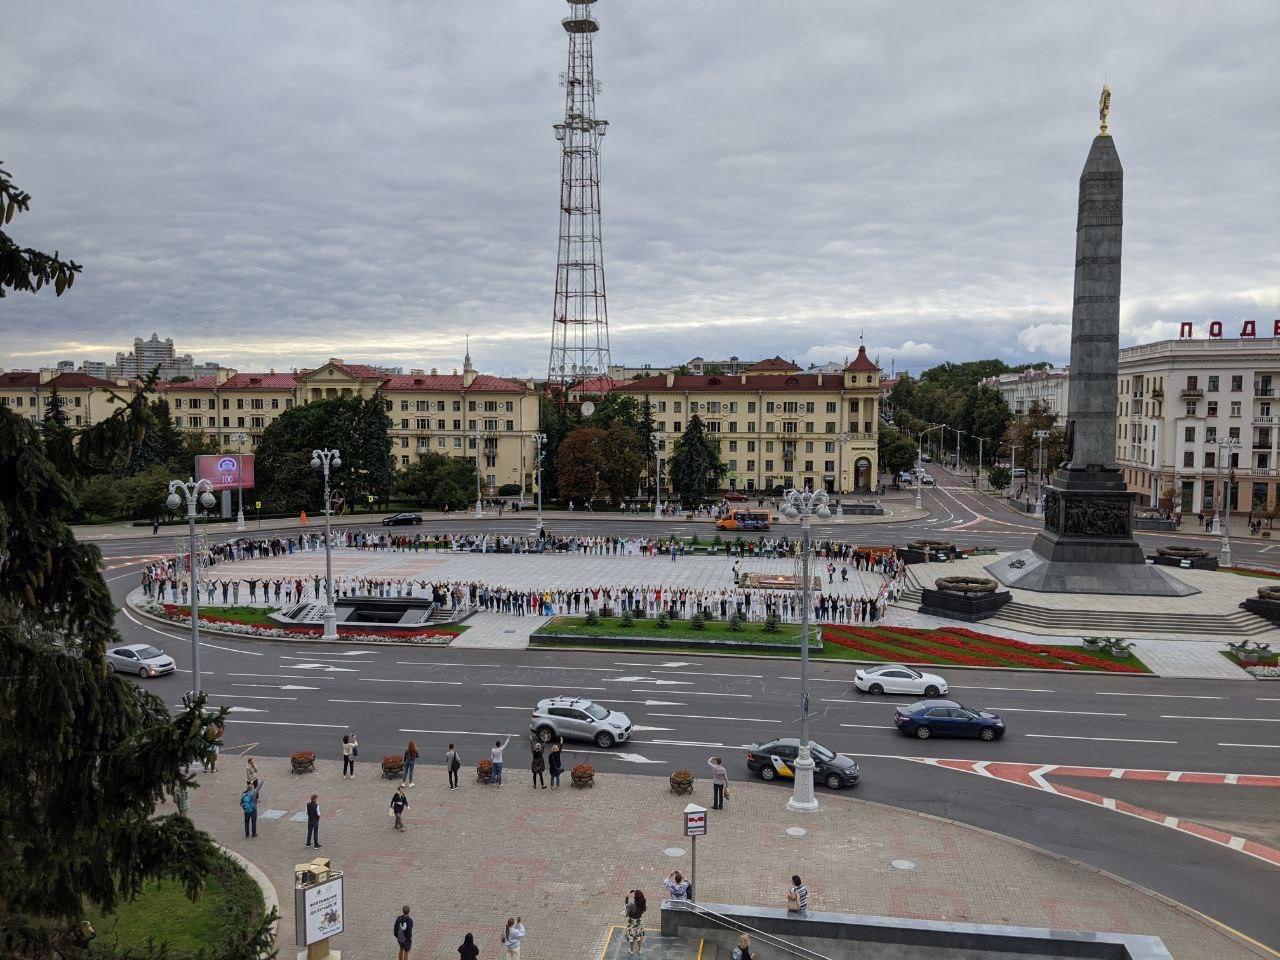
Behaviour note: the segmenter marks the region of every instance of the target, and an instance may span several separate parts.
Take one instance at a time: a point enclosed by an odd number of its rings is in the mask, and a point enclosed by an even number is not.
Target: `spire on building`
[[[466,337],[466,352],[465,352],[463,369],[464,373],[473,371],[472,361],[469,350],[469,333]]]

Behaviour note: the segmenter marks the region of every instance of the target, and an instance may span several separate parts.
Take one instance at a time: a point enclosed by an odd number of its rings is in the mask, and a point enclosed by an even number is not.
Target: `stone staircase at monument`
[[[997,616],[967,626],[980,631],[984,624],[1046,635],[1107,635],[1176,637],[1190,640],[1203,639],[1276,636],[1276,627],[1267,620],[1240,609],[1229,614],[1159,613],[1144,611],[1065,609],[1042,607],[1015,600],[1001,608]],[[920,586],[914,584],[905,590],[895,605],[917,611],[922,599]]]

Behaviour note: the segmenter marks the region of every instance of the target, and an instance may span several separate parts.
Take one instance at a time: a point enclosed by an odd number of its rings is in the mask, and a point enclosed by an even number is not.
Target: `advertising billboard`
[[[212,485],[213,491],[234,490],[240,487],[250,489],[254,487],[254,454],[220,454],[218,455],[201,455],[196,458],[197,480],[208,480]]]
[[[299,946],[308,946],[342,933],[344,928],[343,913],[343,877],[339,875],[316,885],[295,890],[295,905]]]

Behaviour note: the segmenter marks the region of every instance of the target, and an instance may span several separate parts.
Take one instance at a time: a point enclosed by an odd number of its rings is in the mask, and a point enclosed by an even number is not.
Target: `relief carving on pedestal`
[[[1068,536],[1097,536],[1127,538],[1130,534],[1130,505],[1124,501],[1109,499],[1084,498],[1068,499],[1064,504],[1061,533]]]
[[[1059,493],[1051,487],[1044,491],[1044,524],[1046,529],[1056,532],[1060,532],[1061,508],[1060,510],[1061,499]],[[1072,437],[1074,421],[1068,421],[1068,437]]]

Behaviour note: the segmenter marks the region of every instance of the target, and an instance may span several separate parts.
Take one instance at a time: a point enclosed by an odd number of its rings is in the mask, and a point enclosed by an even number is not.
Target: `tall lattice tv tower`
[[[593,0],[569,0],[570,14],[561,21],[569,37],[568,66],[560,81],[565,90],[565,120],[553,126],[562,150],[558,259],[548,386],[564,401],[571,383],[584,378],[607,375],[610,362],[606,293],[602,244],[598,152],[609,121],[597,118],[595,102],[600,86],[594,75],[593,36],[600,27],[592,12]]]

